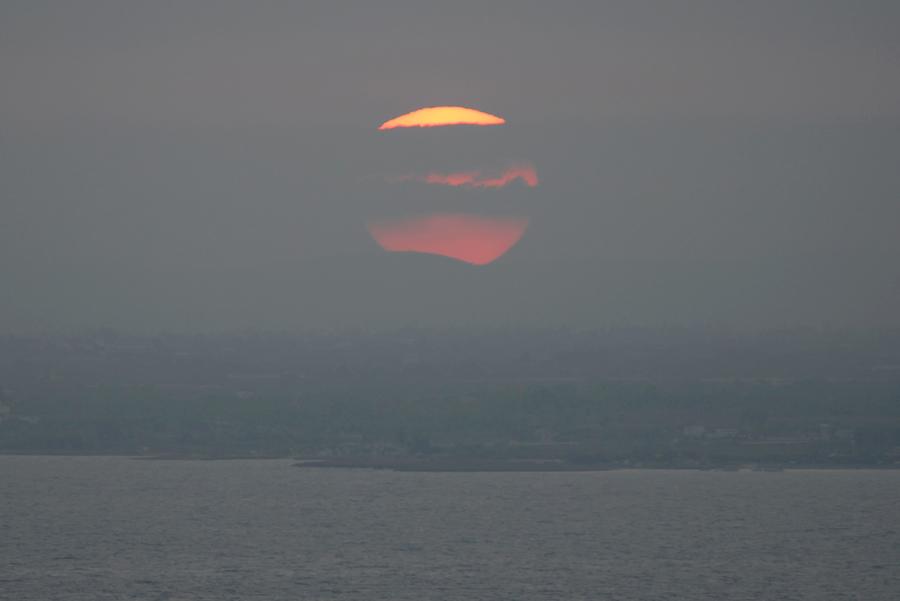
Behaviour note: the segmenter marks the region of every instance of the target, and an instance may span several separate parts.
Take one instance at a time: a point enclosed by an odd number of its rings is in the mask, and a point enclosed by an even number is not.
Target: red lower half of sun
[[[521,239],[528,225],[527,218],[511,217],[490,217],[467,214],[434,214],[434,215],[373,221],[368,224],[369,232],[382,248],[391,252],[413,252],[439,255],[476,265],[484,265],[494,261],[503,255]]]

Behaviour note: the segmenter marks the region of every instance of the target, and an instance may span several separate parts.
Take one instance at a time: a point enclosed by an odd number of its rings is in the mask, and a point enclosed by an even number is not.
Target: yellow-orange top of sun
[[[501,117],[474,109],[458,106],[438,106],[422,108],[391,119],[383,123],[378,129],[383,130],[398,128],[447,126],[456,125],[472,125],[487,126],[504,124],[505,120]]]

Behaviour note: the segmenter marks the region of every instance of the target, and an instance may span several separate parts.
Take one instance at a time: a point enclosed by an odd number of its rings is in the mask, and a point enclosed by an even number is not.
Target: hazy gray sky
[[[0,332],[107,326],[144,331],[408,324],[712,324],[759,327],[807,324],[847,326],[900,325],[900,4],[894,2],[403,2],[170,2],[5,0],[0,15]],[[489,266],[473,267],[438,257],[386,254],[368,237],[366,219],[416,209],[518,214],[532,219],[521,244]],[[542,179],[539,188],[512,187],[498,192],[436,191],[385,184],[383,177],[400,171],[519,159],[533,161]],[[458,103],[502,115],[508,123],[500,128],[379,133],[380,122],[417,107]]]

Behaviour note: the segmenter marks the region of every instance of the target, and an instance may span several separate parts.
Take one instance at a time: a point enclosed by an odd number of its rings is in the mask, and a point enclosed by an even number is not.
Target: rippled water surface
[[[0,599],[18,601],[136,599],[163,600],[297,599],[474,600],[594,599],[900,600],[900,471],[697,472],[687,471],[626,471],[579,473],[398,473],[386,471],[297,469],[288,461],[139,461],[126,458],[31,457],[0,456]]]

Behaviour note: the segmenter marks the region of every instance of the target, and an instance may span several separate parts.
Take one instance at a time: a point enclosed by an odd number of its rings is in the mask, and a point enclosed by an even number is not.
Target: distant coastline
[[[294,461],[292,467],[322,469],[361,469],[412,472],[587,472],[633,470],[713,471],[728,472],[746,471],[767,472],[779,472],[793,470],[900,470],[900,464],[870,463],[810,463],[788,462],[752,463],[705,463],[601,462],[584,463],[553,460],[503,459],[455,457],[448,456],[431,458],[415,457],[373,457],[361,456],[351,457],[305,458],[287,455],[269,454],[224,454],[190,453],[133,454],[120,452],[100,453],[45,451],[18,451],[2,450],[0,456],[91,457],[117,457],[145,461],[208,461],[271,460]]]
[[[444,457],[435,459],[403,458],[384,458],[348,457],[344,458],[312,459],[300,460],[293,465],[299,468],[372,469],[413,472],[587,472],[643,469],[654,470],[737,471],[780,472],[785,470],[838,469],[900,469],[900,464],[829,464],[771,463],[759,464],[737,463],[700,464],[611,462],[607,463],[583,463],[559,461],[529,460],[516,460]]]

